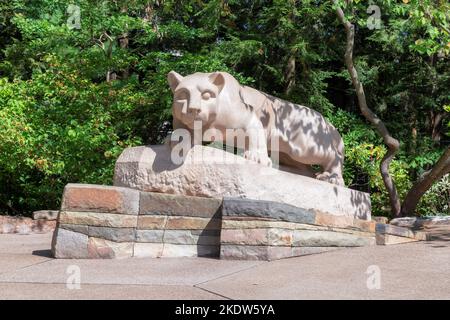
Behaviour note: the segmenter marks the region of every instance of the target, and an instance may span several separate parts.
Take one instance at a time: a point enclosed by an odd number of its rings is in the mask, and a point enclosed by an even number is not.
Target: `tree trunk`
[[[296,53],[292,53],[288,60],[285,74],[286,86],[285,93],[287,96],[295,85],[296,63],[295,54]]]
[[[336,7],[336,12],[339,20],[345,28],[346,34],[346,43],[345,62],[357,95],[359,107],[364,116],[376,129],[384,141],[388,148],[388,150],[381,162],[380,169],[384,184],[388,192],[390,201],[390,205],[393,216],[399,217],[401,208],[400,201],[395,184],[389,173],[389,165],[399,148],[399,142],[391,136],[384,123],[369,108],[366,100],[363,86],[359,79],[358,74],[353,62],[354,32],[354,25],[349,22],[345,17],[344,13],[337,0],[333,0]]]
[[[401,215],[404,216],[414,215],[418,202],[419,204],[420,199],[431,186],[435,182],[442,178],[446,174],[450,172],[450,147],[447,148],[434,167],[429,171],[424,174],[414,185],[410,190],[406,196],[402,204]]]
[[[297,49],[291,47],[286,67],[284,76],[286,85],[285,90],[285,94],[288,96],[295,85],[296,75],[296,57]],[[288,15],[288,19],[295,25],[295,19],[294,12],[296,5],[296,0],[290,0],[291,5],[293,9]],[[291,34],[287,35],[288,41],[291,45],[295,43],[296,37],[292,32]]]
[[[439,112],[435,112],[431,111],[431,132],[432,140],[436,142],[439,142],[441,138],[440,129],[442,119],[444,118],[444,114]]]
[[[145,6],[144,12],[144,16],[143,20],[147,22],[151,22],[153,18],[153,7],[152,2],[149,1]]]
[[[119,46],[120,48],[125,50],[128,49],[129,41],[129,39],[128,32],[124,31],[118,38]],[[120,70],[120,78],[122,79],[126,79],[130,76],[129,75],[130,72],[128,67],[124,68],[125,69]],[[127,13],[128,9],[127,5],[126,4],[121,8],[121,12],[123,13]]]

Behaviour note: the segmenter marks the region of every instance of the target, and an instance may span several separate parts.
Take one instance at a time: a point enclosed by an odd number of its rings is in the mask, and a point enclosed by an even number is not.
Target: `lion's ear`
[[[225,78],[221,72],[215,72],[208,76],[209,81],[211,82],[218,87],[218,92],[220,93],[223,88],[225,84]]]
[[[264,103],[264,102],[267,98],[267,96],[263,93],[253,88],[245,86],[241,86],[240,91],[239,89],[239,94],[242,101],[245,105],[254,109],[259,109]]]
[[[172,92],[174,92],[179,83],[183,80],[183,76],[174,71],[170,71],[167,76],[167,79]]]

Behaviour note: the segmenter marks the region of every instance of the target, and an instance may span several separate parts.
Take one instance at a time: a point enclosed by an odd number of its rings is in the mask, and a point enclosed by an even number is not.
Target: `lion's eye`
[[[188,94],[187,92],[183,90],[184,91],[178,92],[177,92],[175,96],[176,100],[180,101],[187,100],[189,95]]]
[[[202,98],[205,100],[207,100],[211,98],[212,96],[213,98],[213,93],[210,92],[210,91],[206,91],[202,93]]]

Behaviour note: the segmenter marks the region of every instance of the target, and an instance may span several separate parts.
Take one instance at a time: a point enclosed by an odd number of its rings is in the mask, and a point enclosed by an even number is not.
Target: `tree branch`
[[[450,172],[450,147],[448,147],[432,169],[424,174],[422,176],[413,186],[409,191],[404,200],[402,205],[401,212],[401,216],[415,215],[415,211],[418,204],[421,198],[432,185],[436,181],[440,180],[443,176]]]
[[[353,59],[354,37],[355,33],[354,29],[354,25],[347,20],[344,13],[337,0],[333,0],[336,7],[336,13],[340,22],[344,26],[346,34],[346,49],[344,59],[356,93],[360,110],[363,115],[376,129],[384,141],[388,148],[388,150],[381,162],[380,169],[384,184],[389,194],[391,211],[394,216],[399,216],[401,208],[400,201],[396,187],[392,178],[389,172],[389,165],[399,148],[399,142],[391,136],[383,121],[368,107],[363,86],[359,79],[357,71],[354,65]]]

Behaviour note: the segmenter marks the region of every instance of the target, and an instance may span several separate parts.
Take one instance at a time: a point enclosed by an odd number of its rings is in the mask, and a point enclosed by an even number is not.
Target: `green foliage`
[[[56,61],[52,61],[56,71],[36,75],[30,80],[20,82],[11,82],[1,78],[0,101],[0,113],[2,120],[0,127],[0,139],[3,143],[0,147],[0,180],[8,183],[2,183],[0,201],[4,205],[26,211],[41,207],[53,207],[57,206],[62,188],[69,182],[80,182],[106,184],[111,182],[114,162],[124,147],[143,143],[140,139],[132,135],[135,125],[134,120],[130,116],[136,109],[147,103],[145,95],[137,94],[129,95],[134,89],[134,83],[119,86],[106,84],[97,85],[79,79],[77,72],[63,72]]]
[[[447,174],[439,181],[434,184],[425,194],[422,198],[418,206],[418,210],[419,214],[426,216],[435,215],[447,215],[450,210],[450,174]]]

